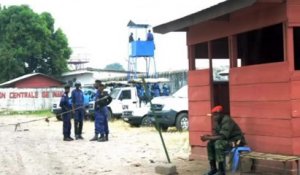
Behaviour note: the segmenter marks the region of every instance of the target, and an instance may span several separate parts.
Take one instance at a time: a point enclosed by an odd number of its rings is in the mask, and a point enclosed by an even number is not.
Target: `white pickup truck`
[[[112,101],[108,106],[109,112],[110,110],[110,114],[109,118],[113,117],[117,117],[117,118],[121,117],[123,110],[126,109],[132,108],[132,106],[136,106],[135,107],[139,105],[139,99],[137,93],[137,91],[135,87],[118,87],[120,88],[115,88],[111,91],[110,96],[112,97]],[[93,101],[89,103],[89,113],[94,113],[94,101]]]
[[[156,119],[160,127],[163,131],[167,131],[168,127],[173,126],[175,126],[179,131],[188,130],[189,126],[188,119],[188,86],[186,85],[181,88],[172,95],[170,96],[166,96],[156,97],[150,102],[152,102],[151,111],[149,111],[148,115],[154,124]]]

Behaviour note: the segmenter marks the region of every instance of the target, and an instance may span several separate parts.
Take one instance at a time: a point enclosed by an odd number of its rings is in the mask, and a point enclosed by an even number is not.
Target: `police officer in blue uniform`
[[[158,84],[159,83],[154,83],[151,88],[152,94],[153,97],[157,97],[160,96],[160,92],[161,94],[160,89],[160,88]]]
[[[71,94],[72,100],[72,104],[74,115],[74,122],[75,134],[75,138],[76,140],[81,139],[83,139],[82,134],[83,121],[85,112],[84,109],[84,96],[82,90],[80,89],[81,85],[82,84],[78,81],[75,82],[75,87],[76,87],[72,92],[72,96]]]
[[[63,140],[66,141],[70,141],[75,140],[70,136],[71,132],[71,115],[70,111],[72,110],[72,106],[69,100],[69,98],[70,86],[67,85],[64,87],[65,91],[61,98],[60,103],[61,104],[59,104],[62,109],[63,130],[63,136],[64,136]]]
[[[109,130],[108,125],[108,110],[107,106],[112,100],[112,99],[108,94],[103,91],[105,87],[101,82],[102,81],[96,81],[95,86],[98,89],[96,93],[95,100],[95,136],[89,141],[96,141],[96,140],[100,142],[108,141]],[[98,135],[100,134],[100,136],[98,139]]]
[[[170,94],[170,90],[169,86],[165,83],[164,82],[163,86],[162,90],[163,88],[162,96],[169,96]]]

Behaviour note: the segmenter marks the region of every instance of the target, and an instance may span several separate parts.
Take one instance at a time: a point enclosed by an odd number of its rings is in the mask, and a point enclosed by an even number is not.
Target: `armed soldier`
[[[62,109],[63,130],[63,134],[64,136],[63,140],[66,141],[70,141],[75,140],[70,136],[71,130],[71,115],[70,111],[72,110],[72,106],[69,100],[69,96],[70,86],[67,85],[64,87],[65,91],[61,98],[60,103],[61,104],[59,104]]]
[[[108,141],[109,130],[108,125],[108,110],[107,105],[109,105],[112,100],[111,96],[110,96],[106,93],[103,91],[105,87],[99,80],[97,81],[96,79],[94,87],[98,89],[97,90],[95,98],[95,136],[89,141],[96,141],[96,140],[100,142]],[[98,139],[98,135],[100,134],[100,136]]]
[[[207,145],[208,158],[210,165],[211,170],[204,175],[225,175],[225,151],[232,147],[246,145],[245,139],[242,132],[240,128],[230,116],[223,114],[223,106],[215,106],[212,110],[210,116],[212,116],[214,125],[213,130],[213,135],[205,135],[201,136],[201,141],[209,141]],[[217,170],[216,162],[218,162],[218,168]]]

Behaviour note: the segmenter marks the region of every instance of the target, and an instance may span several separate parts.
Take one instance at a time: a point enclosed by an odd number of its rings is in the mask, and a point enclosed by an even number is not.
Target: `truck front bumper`
[[[176,117],[177,112],[173,110],[170,110],[166,111],[159,111],[149,112],[148,115],[150,118],[153,124],[155,124],[156,121],[156,119],[159,124],[162,124],[166,126],[173,126],[175,125]]]

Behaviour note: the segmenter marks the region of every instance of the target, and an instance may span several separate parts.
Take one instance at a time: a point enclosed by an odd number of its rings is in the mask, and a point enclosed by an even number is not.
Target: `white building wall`
[[[80,81],[82,86],[86,85],[89,84],[87,85],[94,83],[95,80],[94,79],[93,74],[81,74],[77,75],[72,75],[64,77],[63,76],[63,81],[66,82],[74,82],[74,80],[79,81]]]
[[[0,88],[0,110],[14,110],[18,111],[31,110],[35,110],[50,109],[52,105],[52,103],[59,101],[65,89],[61,88],[39,88],[35,89],[23,88]]]
[[[126,77],[127,75],[126,73],[112,72],[91,72],[87,73],[83,73],[70,75],[64,75],[63,77],[63,81],[66,82],[73,82],[75,80],[80,81],[83,87],[85,85],[90,85],[94,84],[95,80],[99,79],[100,80],[105,80],[109,78],[119,77],[124,76]]]

